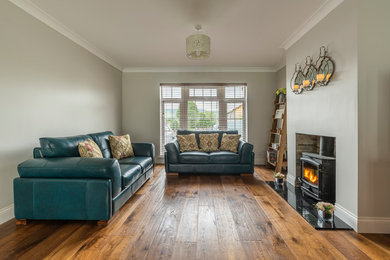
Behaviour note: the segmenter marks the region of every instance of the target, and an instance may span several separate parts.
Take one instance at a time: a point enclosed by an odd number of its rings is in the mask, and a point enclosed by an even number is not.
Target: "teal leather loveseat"
[[[112,132],[108,131],[100,133],[58,138],[40,138],[41,147],[33,150],[33,158],[18,165],[19,178],[14,178],[14,204],[15,216],[16,220],[41,219],[72,220],[87,220],[108,221],[125,203],[153,174],[155,153],[153,144],[147,143],[132,143],[135,156],[118,160],[112,158],[108,137]],[[78,150],[78,143],[84,141],[89,138],[94,140],[101,150],[104,158],[80,158]]]
[[[209,153],[198,151],[180,152],[180,147],[178,141],[174,139],[174,141],[165,145],[166,150],[165,155],[165,169],[167,173],[194,173],[229,174],[254,173],[254,158],[253,145],[244,141],[240,140],[238,146],[238,153],[223,151],[218,151]],[[218,143],[220,144],[224,133],[231,134],[238,134],[238,131],[234,130],[205,131],[199,130],[177,130],[177,135],[183,135],[194,134],[198,144],[200,143],[199,134],[206,134],[219,133],[219,138]]]

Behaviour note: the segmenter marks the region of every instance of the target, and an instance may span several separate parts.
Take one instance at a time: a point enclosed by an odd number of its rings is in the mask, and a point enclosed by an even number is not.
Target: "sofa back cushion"
[[[177,130],[177,135],[186,135],[194,133],[197,141],[198,145],[200,144],[199,135],[200,134],[212,134],[217,133],[219,134],[218,141],[218,147],[220,146],[223,134],[223,133],[232,134],[238,134],[238,131],[236,130],[212,130],[208,131],[202,130]]]
[[[64,137],[44,137],[39,139],[42,150],[43,156],[48,158],[59,157],[79,157],[78,144],[87,140],[90,137],[87,135],[76,135],[78,136]]]
[[[66,137],[44,137],[39,139],[41,147],[41,151],[44,157],[48,158],[59,157],[80,157],[78,148],[78,144],[85,141],[89,138],[93,140],[99,147],[102,153],[104,158],[112,158],[111,154],[110,145],[108,140],[108,136],[114,134],[110,131],[104,131],[106,132],[94,133],[86,135],[81,135]]]
[[[88,134],[92,139],[99,147],[102,153],[104,158],[112,158],[112,157],[109,140],[108,136],[113,135],[114,135],[113,132],[109,131],[104,131],[106,132],[94,133]]]

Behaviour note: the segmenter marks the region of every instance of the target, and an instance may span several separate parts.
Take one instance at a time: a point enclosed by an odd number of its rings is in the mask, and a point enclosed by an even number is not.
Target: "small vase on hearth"
[[[284,179],[282,178],[275,178],[275,184],[279,186],[279,185],[283,185],[284,183]]]
[[[333,221],[333,213],[328,213],[321,210],[318,210],[318,217],[324,220],[325,221]]]

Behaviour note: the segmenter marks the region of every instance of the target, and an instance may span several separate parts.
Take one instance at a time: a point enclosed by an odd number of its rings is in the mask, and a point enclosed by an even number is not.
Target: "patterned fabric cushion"
[[[224,133],[222,139],[220,147],[221,152],[222,151],[230,151],[236,153],[238,152],[238,148],[240,137],[241,139],[241,135],[237,134],[228,134]]]
[[[188,135],[177,135],[177,140],[179,144],[180,150],[180,152],[193,151],[199,151],[199,149],[195,136],[195,134],[190,134]]]
[[[114,136],[110,135],[109,138],[110,145],[113,158],[118,159],[129,157],[134,157],[134,153],[132,148],[130,136],[127,134],[128,135],[118,136]]]
[[[204,152],[211,152],[218,151],[218,144],[219,146],[218,140],[219,134],[217,133],[213,134],[199,134],[200,145],[200,150]]]
[[[86,140],[86,141],[78,143],[78,147],[79,153],[81,157],[98,158],[103,158],[102,152],[101,151],[99,147],[93,140],[89,139]]]

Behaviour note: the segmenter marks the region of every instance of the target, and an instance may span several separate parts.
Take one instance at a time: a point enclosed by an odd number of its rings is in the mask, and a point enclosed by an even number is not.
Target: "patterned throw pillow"
[[[78,147],[79,153],[81,157],[98,158],[103,158],[102,152],[101,151],[99,147],[93,140],[89,139],[85,140],[87,141],[81,142],[78,145]]]
[[[195,136],[195,134],[190,134],[188,135],[178,135],[176,136],[179,144],[180,150],[180,152],[193,151],[199,151],[199,149]]]
[[[200,150],[204,152],[211,152],[218,151],[218,144],[219,146],[218,140],[219,134],[217,133],[213,134],[199,134],[200,144]]]
[[[127,134],[128,135],[118,136],[114,136],[110,135],[109,138],[110,145],[111,151],[113,158],[118,159],[129,157],[134,157],[134,153],[132,148],[130,136]]]
[[[222,151],[230,151],[236,153],[238,152],[238,148],[240,137],[241,139],[241,135],[237,134],[228,134],[224,133],[222,139],[220,147],[221,152]]]

